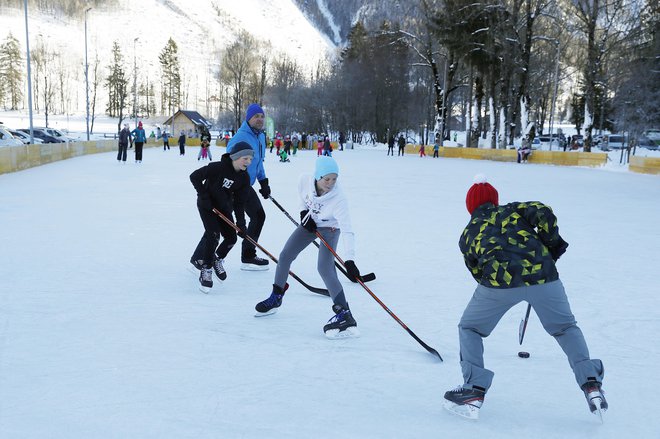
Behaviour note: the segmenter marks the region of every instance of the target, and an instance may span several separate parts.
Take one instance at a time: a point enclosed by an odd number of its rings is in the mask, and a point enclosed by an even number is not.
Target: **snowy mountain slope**
[[[273,56],[281,51],[290,54],[302,65],[313,66],[320,59],[334,55],[334,44],[311,24],[291,0],[243,0],[238,4],[233,0],[144,0],[138,1],[118,0],[119,7],[102,6],[89,11],[87,18],[88,57],[90,66],[98,53],[104,76],[111,57],[111,48],[115,40],[119,42],[128,70],[132,73],[134,55],[137,61],[140,76],[154,78],[159,72],[158,55],[171,36],[178,45],[183,78],[191,95],[202,95],[206,82],[219,67],[218,51],[232,42],[241,29],[247,30],[259,39],[271,42]],[[72,80],[77,86],[71,89],[84,90],[85,35],[83,14],[77,19],[45,14],[29,9],[30,46],[33,51],[41,39],[49,49],[59,51],[71,71]],[[0,11],[0,41],[10,33],[20,41],[21,47],[25,51],[25,23],[22,9],[5,8]],[[75,92],[75,100],[80,108],[84,108],[84,93]]]
[[[353,24],[360,20],[369,28],[376,28],[385,20],[398,20],[407,14],[411,4],[397,0],[343,0],[339,1],[325,0],[293,0],[314,25],[336,44],[341,45],[346,44],[348,35]]]

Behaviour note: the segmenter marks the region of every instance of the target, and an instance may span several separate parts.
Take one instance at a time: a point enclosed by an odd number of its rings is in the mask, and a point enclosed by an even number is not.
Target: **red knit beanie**
[[[477,174],[474,178],[474,183],[468,191],[466,198],[466,206],[469,213],[472,214],[475,209],[481,205],[488,202],[492,203],[497,206],[498,204],[498,193],[496,189],[487,182],[485,174]]]

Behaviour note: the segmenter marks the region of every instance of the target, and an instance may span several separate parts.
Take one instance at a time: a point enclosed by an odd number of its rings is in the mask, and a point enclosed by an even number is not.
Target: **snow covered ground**
[[[368,146],[334,153],[341,167],[340,180],[350,200],[357,241],[357,266],[364,272],[376,272],[377,280],[367,285],[414,333],[444,356],[444,364],[429,354],[358,285],[342,280],[363,336],[359,339],[329,341],[320,329],[331,316],[330,299],[308,292],[293,280],[279,314],[254,319],[253,306],[269,295],[275,268],[265,272],[242,272],[237,248],[227,258],[228,279],[206,296],[197,290],[197,280],[187,270],[188,260],[202,232],[188,175],[200,165],[193,147],[181,158],[176,150],[146,149],[143,164],[118,164],[113,153],[86,156],[0,176],[0,407],[0,438],[417,438],[448,437],[519,438],[658,438],[660,420],[654,416],[654,386],[660,355],[657,333],[660,328],[656,249],[660,243],[660,177],[608,170],[465,160],[385,156],[385,149]],[[558,266],[575,314],[594,358],[602,358],[606,370],[604,387],[611,407],[603,426],[589,411],[561,350],[532,315],[523,347],[518,346],[517,335],[525,304],[512,308],[485,343],[487,365],[497,373],[477,423],[456,417],[441,409],[443,393],[461,382],[456,325],[475,285],[464,265],[456,242],[469,217],[463,199],[475,173],[485,172],[500,194],[500,201],[541,200],[555,208],[562,236],[571,244]],[[296,187],[299,174],[312,171],[316,152],[303,151],[283,165],[270,153],[265,164],[275,198],[296,217],[298,206]],[[294,225],[270,202],[264,202],[268,219],[260,243],[277,256]],[[291,268],[309,284],[323,286],[315,270],[315,248],[310,246]],[[516,357],[520,349],[531,352],[529,360]]]

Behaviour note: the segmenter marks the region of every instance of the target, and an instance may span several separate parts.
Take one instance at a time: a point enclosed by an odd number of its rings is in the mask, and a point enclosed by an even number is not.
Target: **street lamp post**
[[[137,129],[137,122],[138,124],[137,117],[138,119],[137,110],[137,73],[136,50],[136,44],[139,38],[140,37],[136,37],[135,39],[134,37],[134,102],[133,109],[135,121],[135,126]]]
[[[88,69],[88,61],[87,38],[87,14],[92,8],[90,7],[85,10],[85,21],[84,25],[85,39],[85,72],[86,94],[86,138],[88,142],[90,140],[89,117],[89,92]]]
[[[33,121],[32,104],[32,97],[31,74],[31,65],[29,43],[28,18],[28,5],[27,0],[24,0],[25,25],[26,35],[26,58],[27,68],[28,90],[29,123],[30,127],[30,144],[34,145]]]
[[[560,48],[559,41],[555,39],[556,49],[556,65],[554,79],[554,87],[552,103],[551,107],[550,124],[549,132],[550,136],[550,144],[549,149],[552,150],[553,137],[552,136],[553,132],[554,116],[555,111],[556,101],[558,90],[558,78],[560,62]]]

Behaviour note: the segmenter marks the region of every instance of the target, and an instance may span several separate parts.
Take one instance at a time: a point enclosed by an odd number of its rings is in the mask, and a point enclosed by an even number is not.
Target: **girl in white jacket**
[[[351,280],[357,283],[360,273],[354,262],[354,235],[351,224],[347,200],[337,183],[339,169],[335,160],[327,155],[317,158],[314,175],[302,175],[298,186],[301,202],[301,223],[290,236],[280,254],[276,270],[272,294],[265,300],[256,305],[257,316],[263,316],[275,313],[281,304],[283,296],[288,287],[287,280],[291,264],[295,259],[316,237],[317,231],[332,248],[336,249],[340,234],[343,235],[345,266]],[[335,314],[323,328],[326,336],[333,339],[338,338],[359,336],[356,322],[352,315],[334,265],[334,255],[322,244],[319,249],[317,269],[333,301],[332,309]]]

